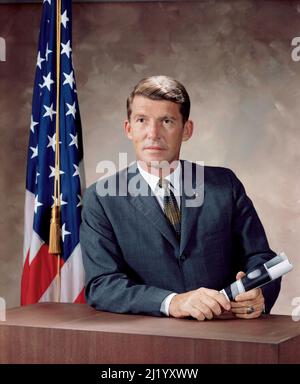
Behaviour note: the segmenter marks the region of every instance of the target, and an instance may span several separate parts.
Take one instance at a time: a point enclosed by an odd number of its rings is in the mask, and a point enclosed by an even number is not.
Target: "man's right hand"
[[[178,294],[172,298],[169,308],[169,315],[176,318],[182,318],[191,316],[199,320],[212,319],[214,315],[218,316],[225,310],[230,310],[231,306],[229,301],[225,297],[223,294],[215,290],[206,288],[199,288],[199,289],[180,294]]]

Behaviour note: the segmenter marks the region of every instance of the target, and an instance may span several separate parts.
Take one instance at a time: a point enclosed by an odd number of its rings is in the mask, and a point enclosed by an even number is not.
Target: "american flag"
[[[57,301],[57,256],[49,253],[49,231],[51,215],[51,208],[54,202],[55,148],[56,135],[55,131],[57,114],[56,113],[56,8],[58,1],[54,0],[44,0],[42,12],[32,107],[27,165],[24,236],[23,269],[21,287],[21,304],[24,305],[43,301]],[[81,197],[85,183],[83,169],[83,154],[81,125],[72,59],[72,43],[71,0],[62,0],[61,9],[60,75],[60,181],[61,227],[61,275],[60,302],[84,302],[83,288],[84,284],[84,275],[79,237],[79,228],[81,220]]]

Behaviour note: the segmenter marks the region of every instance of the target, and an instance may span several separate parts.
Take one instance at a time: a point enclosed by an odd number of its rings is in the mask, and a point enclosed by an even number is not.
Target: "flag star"
[[[54,134],[53,137],[52,137],[48,135],[47,134],[49,142],[47,146],[47,148],[50,147],[52,147],[53,151],[55,151],[56,141],[56,134]]]
[[[34,129],[35,125],[38,125],[38,122],[33,121],[33,116],[31,116],[31,121],[30,128],[33,133],[34,133]]]
[[[36,214],[37,212],[38,207],[42,206],[43,204],[38,201],[38,196],[39,195],[35,196],[34,211]]]
[[[49,51],[48,44],[47,42],[45,57],[46,57],[46,61],[48,61],[48,55],[53,52],[50,50]]]
[[[55,151],[56,143],[56,134],[54,134],[53,137],[52,137],[48,135],[47,134],[49,142],[47,146],[47,148],[50,147],[52,147],[53,151]],[[61,144],[61,142],[58,143]]]
[[[82,199],[81,195],[77,194],[77,196],[79,200],[79,201],[76,207],[82,206]]]
[[[78,175],[79,177],[80,175],[79,170],[79,166],[78,166],[75,164],[73,164],[73,165],[75,169],[75,171],[73,175],[72,174],[73,177]]]
[[[75,84],[74,76],[73,74],[73,70],[69,73],[71,74],[63,73],[65,77],[65,81],[64,81],[63,85],[68,84],[70,85],[71,89],[73,89],[73,83]]]
[[[36,174],[36,179],[35,184],[37,184],[37,179],[40,174],[38,171]]]
[[[68,204],[66,201],[63,201],[62,192],[60,195],[60,206]],[[54,206],[55,200],[54,196],[52,196],[53,202],[52,208]]]
[[[49,174],[49,178],[56,176],[55,175],[55,167],[49,166],[51,171],[50,176]],[[61,171],[58,173],[63,174],[66,172],[60,170]]]
[[[45,59],[40,56],[40,52],[39,50],[37,60],[37,64],[36,64],[41,70],[41,65],[44,60],[45,62]]]
[[[50,91],[50,87],[52,83],[53,85],[54,81],[51,78],[51,72],[49,72],[47,76],[43,76],[44,82],[42,85],[39,85],[41,89],[42,88],[46,86],[49,91]]]
[[[46,109],[45,115],[44,113],[43,117],[49,116],[52,122],[53,113],[54,114],[56,114],[56,111],[53,110],[53,102],[50,107],[49,107],[45,105],[44,104],[44,108]]]
[[[31,158],[32,160],[33,158],[38,156],[38,145],[35,147],[30,147],[30,148],[33,152]]]
[[[62,227],[62,237],[63,243],[66,235],[70,235],[72,233],[66,230],[66,224],[64,223]]]
[[[72,48],[70,46],[70,39],[66,44],[62,43],[61,44],[62,48],[61,53],[61,55],[66,54],[69,59],[70,55],[70,52],[72,52]]]
[[[66,27],[66,25],[69,20],[69,18],[67,16],[67,10],[65,10],[63,14],[61,16],[61,22],[63,25],[65,29]]]
[[[71,105],[67,103],[66,104],[67,108],[68,106],[68,112],[67,110],[66,116],[68,115],[72,115],[75,120],[76,108],[75,103],[77,102],[73,101],[75,102]]]
[[[78,150],[78,140],[77,133],[75,136],[70,133],[70,135],[72,140],[69,145],[70,146],[75,145]]]

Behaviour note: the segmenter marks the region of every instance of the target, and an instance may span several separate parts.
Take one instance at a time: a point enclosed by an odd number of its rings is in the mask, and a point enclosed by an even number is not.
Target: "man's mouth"
[[[157,146],[148,146],[143,149],[147,150],[151,150],[160,151],[165,149],[165,148]]]

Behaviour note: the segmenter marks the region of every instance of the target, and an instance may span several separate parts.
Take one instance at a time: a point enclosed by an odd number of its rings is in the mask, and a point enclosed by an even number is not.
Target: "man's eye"
[[[140,118],[136,120],[138,121],[136,122],[143,123],[144,123],[145,119],[144,118]]]
[[[172,122],[172,120],[168,119],[164,119],[164,123],[167,124],[171,124]]]

